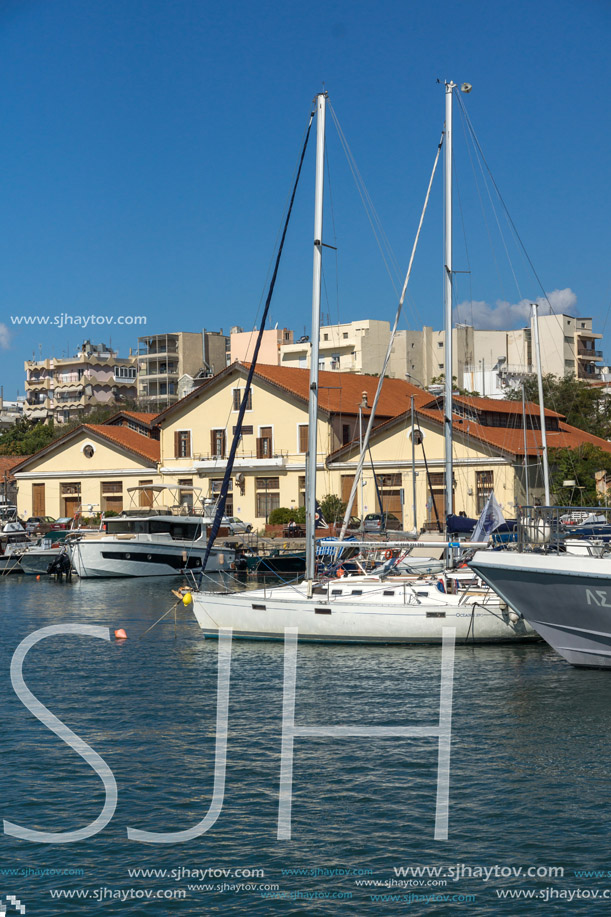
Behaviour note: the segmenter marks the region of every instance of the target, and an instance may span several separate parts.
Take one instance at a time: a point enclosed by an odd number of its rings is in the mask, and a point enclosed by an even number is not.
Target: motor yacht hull
[[[522,614],[543,639],[572,665],[611,669],[611,559],[563,554],[496,552],[478,551],[469,565],[495,590],[501,598]]]
[[[152,539],[148,536],[142,536],[147,540],[138,540],[139,535],[129,540],[119,540],[111,536],[102,536],[95,539],[78,541],[70,549],[73,567],[81,578],[110,577],[128,577],[175,576],[187,569],[197,572],[201,567],[205,552],[205,544],[192,545]],[[230,570],[235,559],[234,549],[213,547],[207,564],[206,573],[214,573]]]

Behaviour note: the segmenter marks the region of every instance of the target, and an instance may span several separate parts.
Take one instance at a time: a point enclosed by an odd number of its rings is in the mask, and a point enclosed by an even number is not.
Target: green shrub
[[[294,509],[283,507],[279,507],[279,508],[272,510],[268,518],[268,524],[280,524],[287,525],[292,519],[298,524],[305,524],[305,508],[301,507]]]

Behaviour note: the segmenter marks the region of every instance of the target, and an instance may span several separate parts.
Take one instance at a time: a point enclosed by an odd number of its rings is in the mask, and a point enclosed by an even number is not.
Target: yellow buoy
[[[192,604],[192,595],[189,591],[183,595],[182,601],[185,606],[188,606]]]

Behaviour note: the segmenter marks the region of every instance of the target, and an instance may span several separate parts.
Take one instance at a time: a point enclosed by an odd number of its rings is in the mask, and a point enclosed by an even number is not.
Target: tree
[[[52,424],[47,424],[24,418],[20,418],[12,427],[0,436],[0,455],[29,455],[45,447],[59,435]]]
[[[585,443],[574,449],[553,449],[549,450],[550,484],[558,505],[577,505],[594,506],[604,501],[596,489],[595,472],[605,471],[611,485],[611,454],[590,443]],[[577,482],[575,487],[564,487],[563,482],[568,480]]]
[[[546,374],[542,381],[545,407],[564,415],[568,424],[605,439],[611,438],[611,401],[608,396],[586,382],[569,375],[562,377]],[[524,379],[525,400],[539,404],[537,377],[529,376]],[[521,385],[507,392],[508,400],[522,400]]]
[[[330,524],[341,522],[343,519],[346,507],[346,503],[341,500],[337,495],[326,494],[320,502],[320,508],[323,514],[325,521]]]

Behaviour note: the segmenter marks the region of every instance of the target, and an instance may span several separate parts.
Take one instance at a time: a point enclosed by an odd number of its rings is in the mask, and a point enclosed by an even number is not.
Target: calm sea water
[[[198,822],[207,811],[212,794],[216,705],[217,643],[203,639],[191,611],[181,608],[140,640],[142,633],[173,604],[170,580],[55,582],[11,575],[0,580],[2,728],[0,795],[3,818],[26,827],[55,832],[74,830],[92,821],[102,809],[104,794],[100,778],[82,759],[33,717],[15,695],[8,675],[12,653],[24,637],[45,625],[77,622],[127,630],[125,643],[75,636],[52,637],[32,648],[25,662],[24,675],[31,692],[105,759],[118,783],[118,805],[111,823],[93,838],[63,846],[1,837],[0,896],[17,895],[30,915],[99,914],[159,915],[246,914],[488,914],[601,912],[605,905],[591,896],[611,887],[609,712],[611,708],[611,674],[571,668],[544,645],[456,649],[448,841],[433,840],[438,746],[435,739],[296,739],[291,841],[276,840],[284,650],[280,644],[233,642],[229,741],[224,806],[217,821],[205,835],[180,845],[147,845],[127,840],[127,826],[156,832],[182,830]],[[302,646],[298,656],[296,721],[313,724],[433,725],[438,719],[441,651],[437,648],[377,648]],[[446,875],[436,879],[400,875],[401,867],[437,867]],[[562,868],[565,876],[508,876],[509,869]],[[497,891],[532,890],[551,899],[499,900]],[[184,889],[185,899],[144,899],[147,892],[167,896]],[[458,896],[453,900],[409,900],[409,895]],[[609,870],[609,878],[575,875],[580,870]],[[78,899],[52,897],[59,891],[80,893]],[[160,870],[156,875],[129,875],[135,869]],[[227,870],[226,876],[197,873],[206,869]],[[392,895],[396,900],[372,900],[373,896]],[[577,889],[583,897],[567,899]]]

